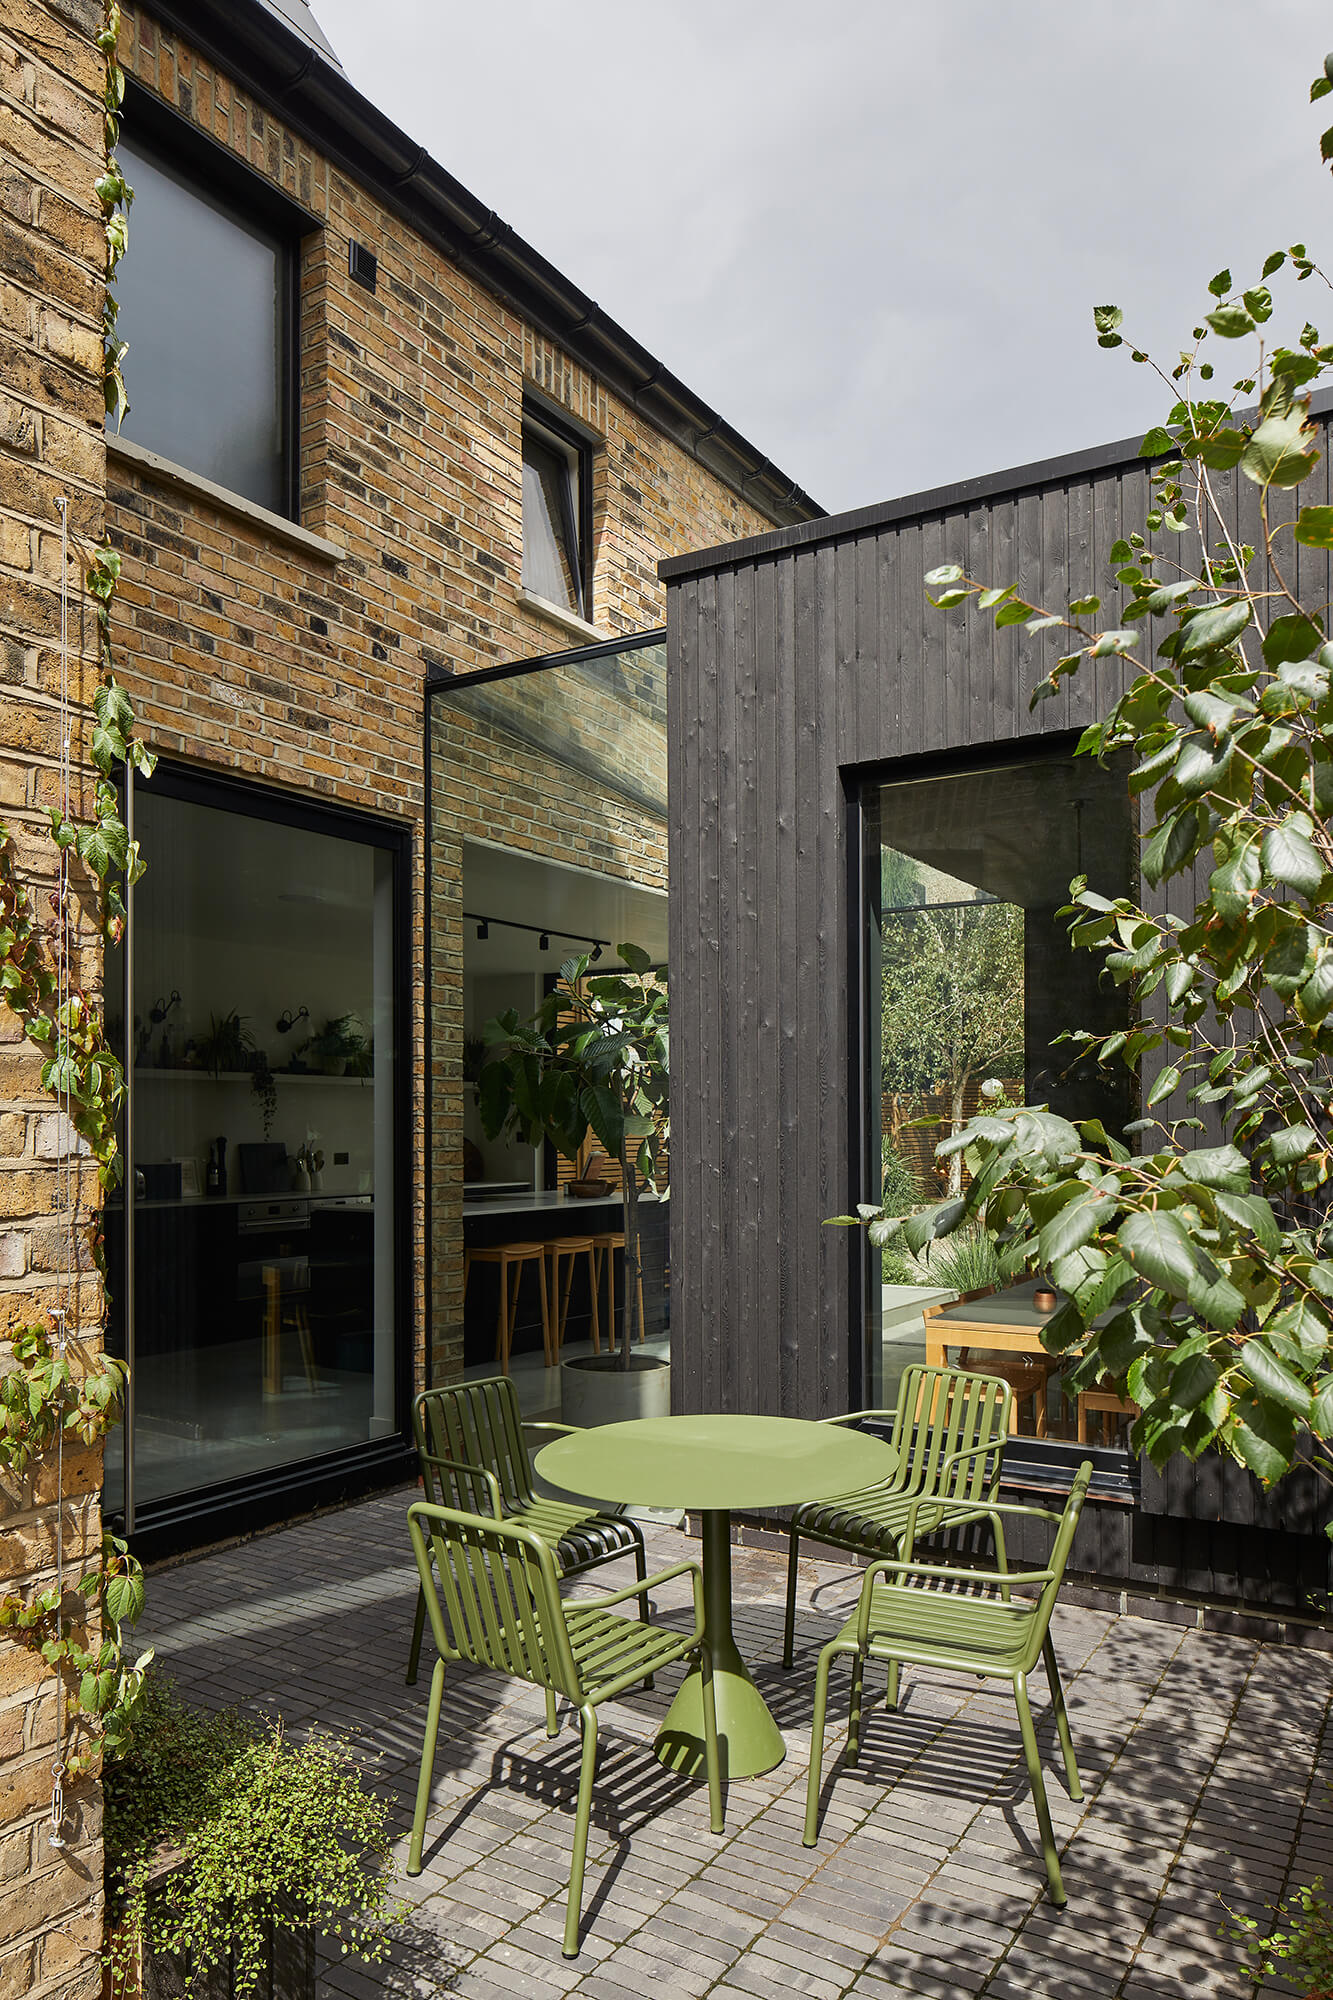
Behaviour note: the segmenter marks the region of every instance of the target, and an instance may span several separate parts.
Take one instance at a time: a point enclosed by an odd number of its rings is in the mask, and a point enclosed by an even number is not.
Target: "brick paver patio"
[[[1038,1720],[1070,1906],[1050,1907],[1008,1691],[973,1679],[907,1672],[899,1713],[884,1711],[882,1670],[866,1676],[872,1700],[859,1767],[834,1765],[846,1720],[846,1676],[834,1676],[822,1836],[814,1851],[800,1845],[815,1660],[857,1591],[856,1571],[839,1563],[806,1563],[796,1671],[780,1670],[783,1564],[775,1555],[737,1549],[734,1570],[737,1637],[788,1739],[788,1758],[770,1775],[730,1786],[725,1835],[709,1834],[705,1792],[664,1772],[645,1750],[681,1672],[604,1709],[580,1958],[564,1962],[560,1942],[578,1760],[576,1726],[547,1742],[537,1691],[459,1668],[448,1680],[423,1875],[401,1885],[415,1912],[388,1966],[324,1965],[320,1992],[333,1995],[589,1996],[777,2000],[777,1996],[1023,2000],[1249,1994],[1236,1948],[1217,1937],[1224,1905],[1254,1912],[1333,1861],[1326,1726],[1333,1676],[1328,1655],[1072,1607],[1058,1609],[1055,1630],[1086,1793],[1080,1806],[1066,1796],[1044,1707]],[[403,1526],[406,1490],[153,1574],[143,1629],[187,1697],[355,1732],[379,1787],[392,1797],[405,1851],[430,1671],[410,1690],[402,1682],[416,1589]],[[650,1568],[691,1552],[680,1532],[649,1530]],[[684,1593],[668,1590],[657,1609],[684,1613]]]

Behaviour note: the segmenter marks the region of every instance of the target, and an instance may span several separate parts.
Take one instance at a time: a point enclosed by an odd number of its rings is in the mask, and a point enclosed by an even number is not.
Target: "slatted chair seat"
[[[567,1579],[628,1555],[634,1559],[637,1577],[645,1575],[646,1561],[643,1535],[636,1523],[590,1505],[557,1500],[538,1493],[525,1438],[529,1430],[566,1436],[574,1427],[543,1422],[524,1423],[511,1379],[502,1375],[420,1393],[414,1402],[413,1425],[426,1500],[521,1522],[552,1545],[558,1573]],[[427,1610],[425,1593],[419,1590],[406,1680],[415,1684]]]
[[[419,1875],[447,1664],[464,1661],[527,1681],[546,1693],[548,1735],[556,1734],[556,1695],[563,1695],[579,1712],[582,1749],[563,1942],[564,1956],[576,1956],[598,1735],[596,1706],[673,1661],[697,1661],[700,1669],[705,1759],[712,1831],[722,1833],[724,1822],[712,1665],[706,1640],[702,1571],[693,1561],[682,1562],[622,1590],[568,1603],[561,1599],[554,1550],[536,1532],[518,1522],[417,1502],[408,1509],[408,1525],[438,1657],[433,1670],[407,1868],[409,1875]],[[691,1580],[694,1618],[689,1631],[656,1626],[647,1617],[649,1589],[683,1575]],[[641,1623],[613,1614],[610,1607],[637,1599]]]
[[[996,1502],[995,1514],[1057,1524],[1049,1565],[1034,1571],[983,1570],[880,1558],[867,1568],[857,1608],[821,1653],[817,1672],[803,1844],[816,1845],[829,1677],[833,1660],[844,1654],[852,1658],[851,1708],[846,1762],[857,1763],[862,1719],[864,1665],[867,1657],[890,1662],[889,1706],[896,1705],[898,1667],[904,1663],[1009,1680],[1013,1691],[1053,1903],[1062,1907],[1066,1900],[1029,1700],[1027,1678],[1041,1658],[1045,1670],[1071,1798],[1081,1800],[1082,1792],[1049,1625],[1092,1473],[1091,1461],[1082,1462],[1061,1516],[1039,1508]]]
[[[854,1553],[872,1556],[910,1550],[917,1536],[978,1519],[990,1520],[996,1534],[997,1560],[1004,1562],[1003,1536],[991,1506],[998,1489],[1010,1419],[1013,1392],[1002,1378],[947,1368],[914,1365],[904,1370],[894,1410],[864,1412],[825,1420],[836,1425],[877,1420],[890,1426],[890,1442],[899,1459],[891,1479],[855,1493],[798,1507],[790,1524],[783,1662],[789,1669],[793,1659],[799,1539],[805,1536]]]

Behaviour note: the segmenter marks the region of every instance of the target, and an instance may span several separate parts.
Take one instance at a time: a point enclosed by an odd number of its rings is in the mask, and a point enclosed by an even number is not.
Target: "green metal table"
[[[731,1511],[785,1506],[838,1497],[889,1478],[897,1465],[896,1453],[882,1441],[844,1427],[788,1419],[718,1414],[647,1419],[591,1428],[552,1442],[535,1456],[535,1467],[549,1483],[598,1500],[687,1509],[701,1513],[706,1634],[712,1661],[723,1775],[741,1779],[773,1769],[785,1756],[785,1741],[736,1648],[731,1625]],[[702,1708],[699,1674],[694,1669],[683,1683],[656,1738],[657,1757],[669,1768],[697,1776],[703,1769]]]

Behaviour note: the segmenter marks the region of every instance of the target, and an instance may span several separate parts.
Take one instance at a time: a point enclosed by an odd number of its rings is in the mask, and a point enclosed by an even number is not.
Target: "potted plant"
[[[364,1076],[372,1074],[373,1050],[357,1014],[349,1013],[326,1020],[318,1031],[307,1040],[300,1052],[308,1065],[328,1075],[350,1074]]]
[[[128,1752],[105,1772],[105,1832],[109,1923],[105,1991],[108,2000],[150,2000],[172,1994],[191,2000],[314,2000],[316,1931],[337,1937],[346,1949],[372,1961],[385,1956],[389,1928],[403,1912],[391,1898],[387,1802],[369,1790],[347,1743],[325,1734],[294,1742],[281,1728],[228,1710],[214,1713],[188,1708],[165,1675],[147,1674]]]
[[[215,1077],[223,1071],[248,1070],[251,1065],[254,1043],[246,1018],[234,1009],[220,1017],[210,1014],[209,1030],[195,1040],[195,1050],[198,1063],[212,1072]]]
[[[618,1352],[570,1359],[562,1366],[562,1413],[568,1422],[590,1424],[666,1413],[669,1407],[669,1362],[633,1353],[631,1334],[641,1264],[640,1191],[653,1186],[669,1133],[669,1044],[665,979],[642,948],[628,943],[616,947],[626,971],[588,977],[589,956],[573,955],[562,964],[555,987],[526,1021],[513,1009],[485,1024],[485,1042],[494,1051],[480,1073],[482,1127],[492,1139],[508,1126],[533,1146],[548,1138],[565,1157],[577,1161],[590,1133],[620,1167],[624,1192],[625,1268]]]

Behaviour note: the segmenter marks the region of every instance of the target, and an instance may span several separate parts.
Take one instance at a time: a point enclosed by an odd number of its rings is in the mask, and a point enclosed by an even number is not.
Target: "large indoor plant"
[[[388,1927],[401,1913],[391,1898],[387,1803],[369,1789],[347,1743],[321,1733],[300,1741],[234,1710],[207,1712],[187,1707],[164,1676],[151,1671],[145,1679],[129,1751],[105,1773],[105,1834],[110,1923],[106,1978],[110,2000],[178,1994],[192,2000],[303,1999],[314,1994],[314,1939],[321,1932],[372,1962],[385,1955]]]
[[[587,1422],[666,1412],[668,1362],[632,1353],[632,1319],[641,1270],[640,1194],[655,1186],[669,1131],[669,1048],[665,975],[641,948],[627,942],[616,947],[625,971],[589,976],[589,956],[573,955],[561,965],[558,979],[535,1013],[524,1021],[514,1009],[486,1023],[485,1039],[492,1052],[479,1077],[482,1127],[492,1139],[508,1126],[532,1146],[548,1139],[568,1158],[577,1161],[590,1135],[621,1168],[624,1197],[625,1268],[618,1350],[605,1357],[581,1357],[563,1365],[562,1407]]]

